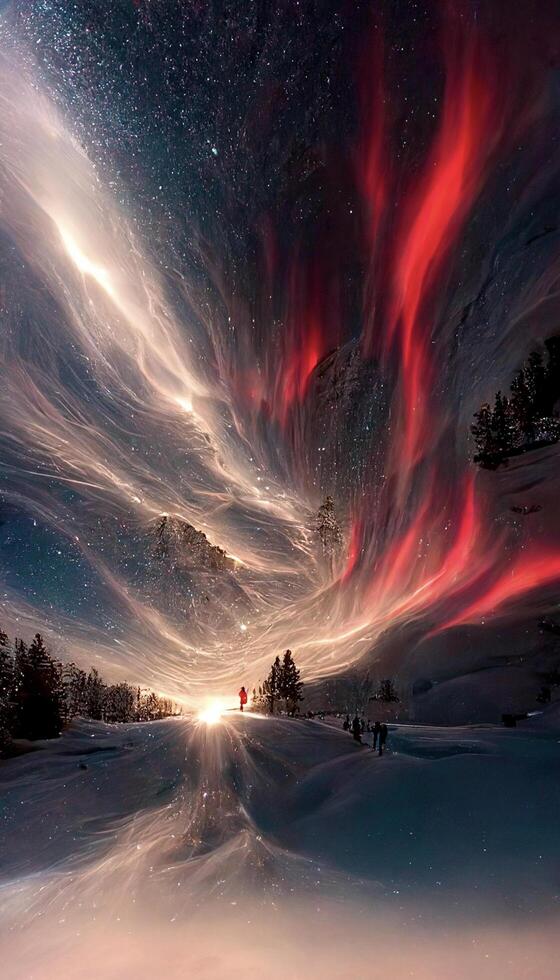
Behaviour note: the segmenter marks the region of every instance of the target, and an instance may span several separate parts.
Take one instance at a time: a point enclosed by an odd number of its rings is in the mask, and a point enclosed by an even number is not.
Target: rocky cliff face
[[[211,544],[205,534],[183,520],[163,515],[153,529],[154,545],[153,553],[154,557],[175,567],[193,570],[220,572],[225,571],[234,571],[235,563],[221,547]]]

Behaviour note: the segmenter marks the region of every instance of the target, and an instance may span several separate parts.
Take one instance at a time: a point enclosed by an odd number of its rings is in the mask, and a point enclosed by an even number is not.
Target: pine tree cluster
[[[77,716],[110,722],[131,722],[157,720],[178,712],[170,699],[160,697],[152,691],[124,683],[107,685],[94,667],[87,673],[72,663],[62,664],[51,656],[40,633],[36,634],[30,645],[18,638],[11,644],[6,633],[0,630],[0,754],[6,753],[13,738],[46,739],[58,736],[65,725]]]
[[[255,707],[265,707],[272,715],[276,706],[283,701],[286,713],[291,716],[295,715],[298,709],[298,704],[303,698],[302,692],[303,684],[300,679],[300,673],[293,659],[292,650],[285,651],[282,661],[278,655],[272,665],[269,673],[263,684],[259,686],[258,692],[253,691],[253,703]]]
[[[509,397],[500,391],[496,394],[493,408],[486,402],[474,416],[475,421],[471,427],[476,449],[473,461],[487,469],[495,469],[511,455],[539,445],[554,443],[560,440],[560,419],[556,412],[556,405],[560,396],[560,337],[556,336],[545,340],[546,360],[540,350],[532,352],[527,361],[517,373],[511,385]]]

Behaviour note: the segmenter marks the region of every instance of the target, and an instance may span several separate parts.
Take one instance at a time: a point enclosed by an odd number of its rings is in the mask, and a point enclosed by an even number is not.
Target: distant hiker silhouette
[[[362,744],[361,733],[361,725],[360,720],[357,713],[352,722],[352,733],[354,740],[361,744]]]
[[[373,751],[377,750],[376,749],[378,740],[380,735],[381,725],[379,721],[376,721],[373,727]]]
[[[244,686],[242,686],[239,692],[240,704],[240,711],[244,711],[244,706],[247,702],[248,698],[246,690]]]
[[[388,729],[386,724],[382,724],[380,727],[379,738],[379,756],[383,755],[383,749],[385,745],[387,738],[388,733]]]
[[[345,731],[349,731],[351,726],[350,719],[349,715],[347,714],[343,723],[343,730]]]

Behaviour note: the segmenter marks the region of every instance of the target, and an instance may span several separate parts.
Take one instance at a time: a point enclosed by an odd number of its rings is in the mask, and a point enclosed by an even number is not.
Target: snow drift
[[[558,922],[555,910],[560,844],[556,830],[560,762],[556,730],[544,727],[512,732],[489,727],[445,729],[395,727],[390,733],[388,754],[381,759],[343,734],[322,723],[227,715],[215,726],[176,720],[129,727],[79,722],[57,742],[3,765],[1,773],[3,818],[1,835],[4,978],[150,978],[156,971],[170,977],[226,978],[241,970],[245,976],[277,978],[371,976],[438,978],[553,977]]]

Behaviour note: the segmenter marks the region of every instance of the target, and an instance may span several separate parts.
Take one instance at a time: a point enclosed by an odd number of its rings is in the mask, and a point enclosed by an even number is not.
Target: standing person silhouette
[[[244,711],[244,706],[247,702],[248,698],[246,690],[244,686],[242,686],[239,692],[240,704],[240,711]]]
[[[361,733],[361,727],[360,720],[357,713],[353,720],[352,725],[352,733],[354,740],[362,744]]]
[[[383,751],[387,739],[388,731],[387,725],[383,723],[380,728],[379,737],[379,756],[383,755]]]

